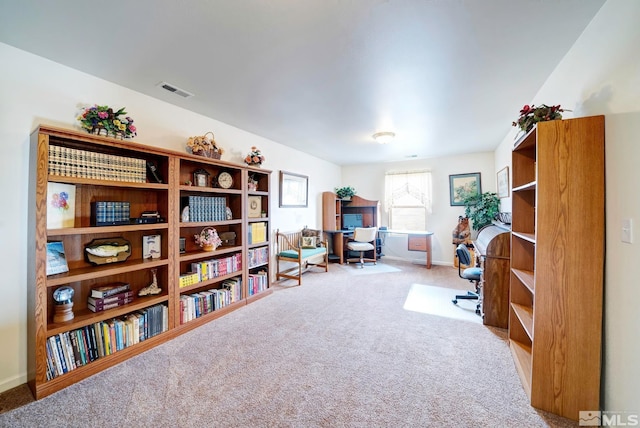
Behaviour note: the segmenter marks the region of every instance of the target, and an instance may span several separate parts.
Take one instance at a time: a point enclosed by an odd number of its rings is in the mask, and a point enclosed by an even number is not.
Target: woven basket
[[[196,155],[214,159],[221,159],[221,153],[216,149],[211,148],[209,149],[203,149],[199,151],[192,151],[193,154]],[[216,145],[213,132],[208,132],[201,136],[191,137],[190,139],[201,146],[205,146],[205,141],[211,141],[214,146]],[[206,137],[211,133],[211,138],[209,139]]]

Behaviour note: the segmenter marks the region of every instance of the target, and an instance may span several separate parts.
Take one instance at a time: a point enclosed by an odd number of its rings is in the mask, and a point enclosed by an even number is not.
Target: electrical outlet
[[[624,219],[622,219],[621,240],[622,242],[631,243],[632,243],[633,239],[631,238],[633,237],[632,230],[632,219],[628,218]]]

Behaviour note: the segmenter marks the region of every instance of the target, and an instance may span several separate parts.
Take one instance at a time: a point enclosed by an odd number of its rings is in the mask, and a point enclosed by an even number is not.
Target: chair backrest
[[[457,255],[458,259],[459,265],[470,265],[471,261],[471,256],[469,251],[465,245],[463,244],[459,244],[456,250]]]
[[[375,227],[364,228],[356,227],[354,231],[354,240],[358,242],[371,242],[375,240],[377,231],[377,228]]]

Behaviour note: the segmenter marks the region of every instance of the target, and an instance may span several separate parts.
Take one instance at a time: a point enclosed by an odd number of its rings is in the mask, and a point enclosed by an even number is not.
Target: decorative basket
[[[186,145],[191,149],[192,154],[205,157],[216,159],[221,159],[222,149],[217,146],[214,138],[214,134],[210,131],[201,136],[190,137]],[[211,137],[207,137],[210,133]]]
[[[222,244],[222,242],[215,228],[211,227],[205,227],[198,235],[194,235],[195,242],[205,251],[213,251]],[[210,242],[204,242],[208,237]],[[213,242],[210,241],[213,240]]]

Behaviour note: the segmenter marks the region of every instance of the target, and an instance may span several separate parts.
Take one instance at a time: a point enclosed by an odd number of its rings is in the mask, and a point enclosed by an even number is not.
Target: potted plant
[[[337,187],[334,189],[336,194],[337,194],[338,198],[343,199],[349,199],[356,194],[356,190],[351,186],[346,186],[339,188]]]
[[[496,193],[490,192],[486,192],[480,195],[472,195],[464,198],[465,214],[472,222],[472,228],[476,231],[491,223],[499,211],[499,207],[500,201]]]
[[[563,109],[560,105],[555,105],[549,106],[545,104],[538,105],[540,106],[530,105],[525,105],[520,111],[520,115],[517,121],[512,121],[512,126],[520,128],[520,132],[528,133],[536,123],[543,121],[556,120],[562,119],[562,113],[566,111],[572,111],[567,109]]]

